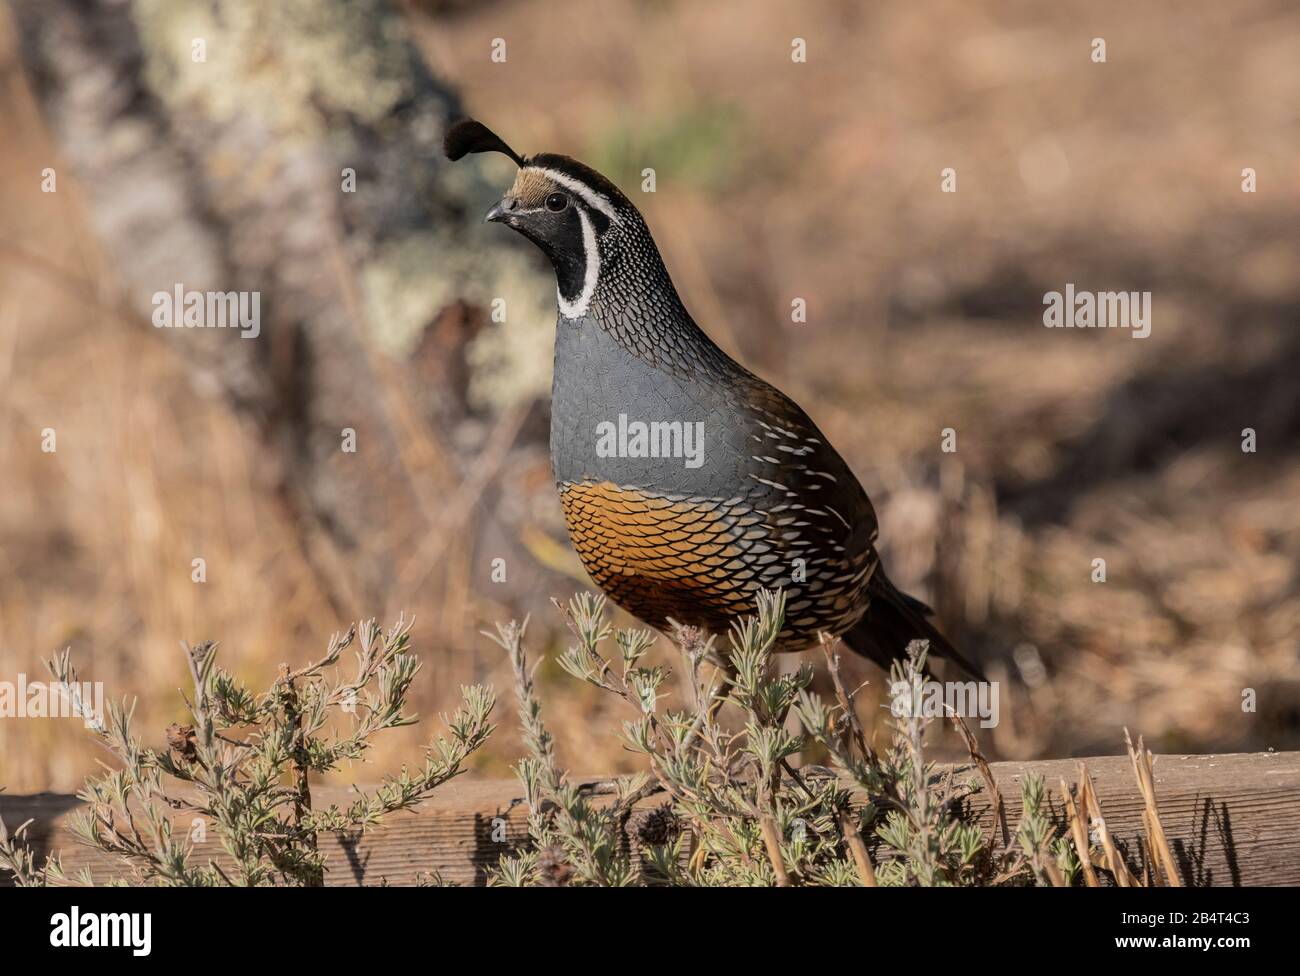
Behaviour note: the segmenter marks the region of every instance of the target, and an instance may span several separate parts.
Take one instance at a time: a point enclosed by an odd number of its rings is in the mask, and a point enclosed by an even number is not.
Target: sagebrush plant
[[[1059,782],[1065,822],[1052,810],[1045,779],[1032,773],[1022,777],[1022,814],[1012,832],[993,773],[961,716],[947,716],[966,744],[979,778],[962,783],[924,758],[924,739],[932,717],[917,705],[927,676],[925,642],[914,641],[890,670],[891,716],[888,747],[876,750],[858,719],[853,693],[841,681],[836,639],[823,637],[822,647],[835,698],[830,704],[812,691],[813,666],[781,674],[772,660],[785,615],[783,594],[763,592],[753,615],[733,622],[726,655],[715,650],[716,637],[673,624],[671,637],[680,654],[682,708],[661,708],[671,670],[642,663],[657,635],[644,629],[615,629],[607,622],[605,598],[581,593],[559,609],[575,639],[558,661],[567,673],[621,699],[633,714],[620,728],[625,747],[646,757],[646,771],[595,783],[575,783],[557,760],[525,650],[526,623],[500,626],[492,637],[510,656],[526,755],[517,766],[529,810],[527,843],[501,856],[488,878],[493,885],[854,886],[957,886],[1109,884],[1132,886],[1182,883],[1160,819],[1151,754],[1141,740],[1127,747],[1143,798],[1145,839],[1135,872],[1106,825],[1091,777],[1082,762],[1075,787]],[[492,733],[493,692],[481,685],[462,688],[463,703],[414,772],[406,768],[345,808],[313,809],[310,777],[363,758],[376,734],[414,721],[403,708],[419,663],[409,651],[409,625],[401,620],[385,634],[372,620],[332,638],[325,658],[293,672],[285,665],[269,690],[255,695],[216,664],[216,644],[184,647],[194,688],[190,724],[169,726],[165,750],[145,749],[131,731],[132,704],[113,704],[97,734],[121,767],[88,780],[69,825],[80,841],[110,855],[122,866],[109,884],[320,886],[327,868],[317,840],[323,832],[352,836],[380,824],[389,812],[414,806],[454,775]],[[39,865],[23,838],[26,823],[11,835],[0,820],[0,866],[20,885],[92,884],[88,871],[69,877],[56,853]],[[195,827],[216,831],[227,857],[220,862],[195,855]],[[983,789],[994,817],[987,833],[967,818],[967,800]],[[75,694],[78,679],[66,653],[46,663],[56,679]],[[344,650],[355,644],[356,672],[348,681],[329,677]],[[350,733],[324,731],[338,713],[349,715]],[[650,810],[637,806],[657,793],[666,801]],[[743,721],[719,721],[725,705]],[[437,871],[421,877],[420,884],[441,884]],[[812,753],[831,765],[799,764]]]
[[[462,770],[465,760],[485,742],[495,727],[489,722],[495,699],[489,687],[462,687],[462,705],[446,723],[449,731],[428,746],[421,766],[387,778],[372,792],[361,791],[349,807],[312,808],[311,778],[363,758],[377,734],[415,722],[405,710],[410,685],[422,666],[410,650],[409,623],[401,619],[385,632],[372,619],[333,637],[323,658],[294,671],[284,664],[269,690],[256,694],[217,664],[217,644],[182,645],[194,690],[185,700],[192,722],[167,728],[167,749],[146,748],[131,728],[134,703],[113,703],[96,736],[115,758],[117,767],[88,780],[78,795],[87,805],[70,816],[69,826],[79,841],[114,857],[122,871],[108,883],[187,886],[260,885],[320,886],[327,866],[317,843],[322,832],[352,836],[380,825],[386,814],[413,806]],[[39,867],[23,840],[26,823],[11,836],[0,821],[0,864],[21,885],[93,884],[89,871],[68,876],[55,853]],[[214,831],[227,857],[222,863],[195,855],[194,838]],[[77,689],[76,673],[66,652],[45,663],[64,688]],[[341,654],[353,647],[356,667],[349,678],[337,674]]]
[[[687,700],[681,708],[661,708],[661,690],[670,672],[641,664],[656,635],[646,630],[615,630],[606,620],[604,598],[581,593],[561,610],[576,640],[558,660],[566,672],[622,699],[634,714],[621,728],[626,747],[647,757],[649,771],[599,784],[574,784],[556,760],[523,644],[527,624],[500,626],[493,638],[510,654],[527,756],[517,765],[530,810],[526,850],[502,858],[491,880],[501,885],[961,885],[1028,884],[1069,863],[1042,808],[1042,793],[1027,789],[1019,836],[1026,852],[1011,850],[1004,824],[1002,842],[959,817],[961,802],[980,786],[954,784],[924,760],[923,741],[929,718],[918,709],[895,709],[890,748],[879,754],[867,741],[855,713],[853,696],[840,682],[835,640],[822,642],[838,700],[830,706],[810,690],[814,672],[808,663],[788,675],[774,668],[773,651],[784,620],[784,595],[764,592],[757,601],[757,614],[733,623],[727,664],[714,649],[715,639],[689,627],[674,627],[673,638],[680,652]],[[634,853],[622,838],[635,804],[658,792],[669,802],[655,813],[642,850]],[[925,644],[915,641],[891,672],[891,687],[915,688],[925,677]],[[791,760],[812,744],[821,745],[834,767],[796,766]],[[954,716],[985,778],[1001,818],[1001,798],[968,729]],[[739,709],[744,723],[731,731],[718,717],[727,702]]]

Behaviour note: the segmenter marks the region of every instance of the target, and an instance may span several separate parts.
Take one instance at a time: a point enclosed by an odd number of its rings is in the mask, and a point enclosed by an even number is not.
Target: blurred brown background
[[[610,174],[642,207],[689,308],[721,345],[799,400],[852,463],[877,506],[890,576],[937,607],[944,627],[1003,682],[1001,725],[981,737],[991,755],[1018,757],[1116,752],[1124,724],[1165,752],[1300,747],[1300,17],[1292,3],[926,3],[445,2],[11,0],[0,21],[0,680],[44,678],[39,659],[69,645],[85,680],[104,680],[109,697],[139,696],[138,731],[152,745],[179,714],[180,640],[220,639],[227,668],[268,683],[278,662],[311,659],[353,618],[415,614],[421,720],[344,779],[371,780],[427,738],[464,681],[510,686],[504,660],[477,632],[492,621],[532,613],[533,652],[553,651],[558,620],[548,601],[586,584],[565,539],[545,453],[554,286],[538,258],[478,218],[512,176],[501,158],[448,167],[436,154],[442,125],[468,111],[524,152],[565,151]],[[77,722],[0,720],[0,784],[16,792],[73,789],[96,757]],[[626,715],[546,664],[541,689],[564,760],[587,771],[630,767],[612,732]],[[150,328],[148,296],[180,279],[190,288],[260,289],[266,323],[261,339]],[[1069,282],[1081,289],[1152,291],[1153,334],[1042,328],[1042,295]],[[485,767],[500,774],[517,753],[508,695]],[[358,429],[358,455],[338,452],[341,427]],[[344,166],[358,169],[357,194],[338,192]],[[485,314],[492,296],[507,297],[506,324]],[[638,193],[642,168],[656,169],[657,193]],[[792,298],[808,300],[808,323],[790,322]],[[942,428],[957,429],[958,452],[939,452]],[[943,168],[957,170],[958,193],[938,191]],[[1241,193],[1242,168],[1258,171],[1258,193]],[[1258,453],[1241,452],[1242,428],[1258,430]],[[808,63],[791,63],[793,37],[807,40]],[[44,427],[57,430],[57,454],[39,450]],[[41,193],[43,168],[57,169],[58,192]],[[207,39],[206,63],[191,61],[191,38]],[[208,582],[190,581],[194,557],[207,560]],[[1107,63],[1090,61],[1094,37],[1106,39]],[[1091,582],[1094,558],[1107,560],[1108,582]],[[1258,692],[1258,711],[1242,712],[1243,689]],[[507,582],[490,579],[496,557],[506,559]]]

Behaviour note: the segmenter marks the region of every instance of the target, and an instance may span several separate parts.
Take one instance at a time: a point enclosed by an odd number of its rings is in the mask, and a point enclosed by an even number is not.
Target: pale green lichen
[[[133,12],[146,56],[145,77],[156,94],[169,105],[201,104],[204,116],[218,122],[254,111],[280,136],[317,134],[323,129],[323,111],[347,112],[363,123],[382,120],[412,88],[414,80],[405,23],[381,0],[278,0],[274,3],[212,3],[208,0],[137,0]],[[193,53],[196,40],[203,43],[205,61],[195,62]]]
[[[132,11],[146,56],[145,75],[151,90],[180,117],[192,116],[214,127],[253,115],[252,133],[264,128],[269,136],[255,153],[215,140],[203,157],[204,169],[229,205],[239,199],[256,201],[301,146],[328,141],[333,156],[343,161],[354,155],[357,131],[382,126],[419,85],[405,21],[384,0],[279,0],[275,3],[213,3],[208,0],[139,0]],[[532,257],[487,228],[431,227],[381,242],[357,270],[363,296],[365,325],[381,349],[400,358],[413,348],[423,329],[455,300],[491,309],[494,299],[505,299],[506,320],[489,324],[469,349],[472,403],[494,409],[546,392],[549,386],[554,315],[553,280]],[[441,168],[438,191],[446,200],[471,201],[466,213],[483,212],[511,177],[490,162],[476,160]],[[331,126],[330,115],[347,115],[357,128]],[[205,61],[193,61],[194,41],[203,41]]]
[[[361,272],[368,324],[378,344],[391,355],[402,357],[416,344],[424,327],[452,302],[463,301],[492,312],[495,300],[504,300],[504,322],[489,322],[467,351],[472,371],[470,397],[475,406],[499,407],[544,393],[549,389],[555,308],[552,288],[529,252],[488,244],[487,230],[482,245],[466,247],[464,236],[430,233],[387,245]]]

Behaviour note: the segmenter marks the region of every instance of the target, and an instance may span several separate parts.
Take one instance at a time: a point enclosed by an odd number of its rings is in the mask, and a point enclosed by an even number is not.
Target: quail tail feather
[[[982,670],[957,651],[928,619],[934,613],[927,605],[894,586],[881,567],[877,567],[869,587],[870,606],[863,618],[843,636],[843,640],[852,650],[888,671],[892,662],[904,656],[908,643],[919,638],[929,642],[931,656],[952,661],[970,676],[980,681],[987,680]]]

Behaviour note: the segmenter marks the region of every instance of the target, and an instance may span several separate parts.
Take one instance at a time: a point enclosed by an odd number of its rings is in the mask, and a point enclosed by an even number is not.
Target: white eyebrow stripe
[[[582,231],[585,262],[583,287],[580,293],[572,303],[568,302],[560,292],[557,284],[557,299],[560,312],[565,318],[574,319],[581,318],[587,311],[597,286],[600,269],[600,256],[594,228],[589,217],[583,210],[577,209]]]
[[[599,211],[616,224],[621,224],[621,220],[609,199],[605,196],[595,191],[579,180],[564,173],[550,168],[530,166],[526,168],[535,170],[556,183],[578,194],[590,206]]]

